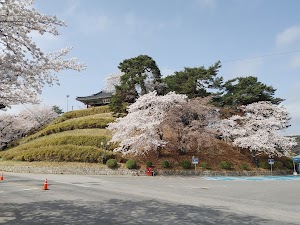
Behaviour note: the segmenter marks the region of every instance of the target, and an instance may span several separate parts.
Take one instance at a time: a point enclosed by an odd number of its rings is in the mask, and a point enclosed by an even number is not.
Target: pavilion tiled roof
[[[97,93],[89,96],[81,97],[77,97],[76,100],[81,101],[81,100],[85,101],[90,100],[94,100],[107,98],[111,98],[113,94],[109,92],[101,91]]]

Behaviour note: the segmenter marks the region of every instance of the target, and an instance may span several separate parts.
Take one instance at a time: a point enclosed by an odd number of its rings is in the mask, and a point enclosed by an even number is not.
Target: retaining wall
[[[94,167],[93,168],[87,167],[44,167],[22,166],[8,166],[0,165],[0,171],[7,172],[26,173],[49,174],[64,174],[87,175],[130,175],[145,176],[145,170],[139,170],[117,169],[106,169]],[[174,176],[178,175],[183,176],[195,176],[193,175],[200,176],[262,176],[271,175],[270,171],[213,171],[207,170],[203,171],[185,170],[174,170],[168,169],[170,170],[157,170],[156,173],[157,175],[170,176]],[[277,171],[273,171],[272,175],[292,175],[292,171],[283,171],[279,170]]]

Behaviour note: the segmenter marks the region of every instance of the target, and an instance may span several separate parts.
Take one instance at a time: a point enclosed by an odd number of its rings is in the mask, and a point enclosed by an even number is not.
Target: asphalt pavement
[[[106,225],[115,224],[138,224],[142,225],[163,224],[191,225],[196,224],[268,224],[272,225],[281,224],[299,224],[299,195],[300,179],[289,180],[211,180],[197,176],[184,177],[166,176],[147,177],[137,176],[92,176],[40,174],[28,174],[4,173],[4,180],[0,182],[0,224],[20,224],[24,225],[45,224],[101,224]],[[48,190],[43,190],[44,180],[48,179]]]

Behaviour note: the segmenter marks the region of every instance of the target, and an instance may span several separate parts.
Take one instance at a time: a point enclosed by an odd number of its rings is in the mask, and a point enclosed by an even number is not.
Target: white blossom
[[[30,131],[36,130],[40,128],[54,120],[58,115],[57,113],[53,111],[52,107],[37,105],[33,106],[25,109],[16,115],[12,115],[4,113],[0,115],[0,149],[4,148],[8,144],[13,141],[19,139],[24,136]]]
[[[115,74],[111,74],[106,78],[106,82],[104,90],[107,92],[111,93],[115,93],[116,92],[115,87],[115,86],[120,85],[121,77],[121,76],[125,74],[122,72],[120,72]]]
[[[289,127],[288,121],[289,123],[290,118],[288,113],[284,107],[273,105],[269,102],[256,102],[258,103],[253,103],[246,106],[242,106],[241,109],[244,113],[244,116],[235,115],[227,119],[222,120],[218,126],[222,133],[224,139],[232,141],[235,146],[248,149],[255,154],[259,154],[264,153],[270,156],[277,155],[277,156],[288,155],[289,151],[296,143],[294,138],[280,136],[279,131]]]
[[[138,98],[137,101],[128,107],[128,115],[122,118],[118,118],[115,122],[109,124],[108,129],[113,131],[113,136],[111,142],[119,142],[119,147],[114,150],[125,154],[144,154],[150,151],[156,151],[165,145],[166,141],[162,140],[159,126],[163,121],[168,110],[186,101],[187,97],[188,96],[176,94],[171,92],[164,96],[158,96],[155,90]]]
[[[42,88],[46,85],[52,85],[58,82],[57,77],[53,75],[53,72],[58,72],[65,69],[81,70],[85,68],[84,64],[78,63],[75,58],[65,59],[64,58],[72,48],[65,48],[55,52],[49,53],[44,53],[34,42],[30,36],[32,32],[36,32],[42,35],[46,33],[54,35],[59,35],[57,27],[66,25],[54,16],[44,15],[36,11],[33,7],[34,0],[4,0],[0,2],[0,46],[1,50],[0,55],[0,105],[8,106],[24,103],[36,103],[38,94],[42,93]]]

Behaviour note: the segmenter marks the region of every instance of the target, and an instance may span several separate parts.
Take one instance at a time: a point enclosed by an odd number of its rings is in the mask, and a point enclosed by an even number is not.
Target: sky
[[[35,8],[44,14],[55,15],[66,23],[67,27],[59,28],[61,35],[53,37],[49,35],[39,36],[35,35],[34,39],[43,50],[47,52],[56,50],[69,46],[74,47],[68,57],[77,57],[78,61],[86,63],[87,69],[81,72],[71,71],[63,71],[56,75],[60,78],[60,86],[45,87],[41,98],[43,103],[49,105],[57,105],[65,111],[86,108],[83,104],[74,99],[78,96],[87,96],[101,91],[105,85],[105,78],[109,75],[118,72],[118,64],[124,60],[143,54],[153,57],[164,76],[188,67],[210,66],[220,59],[222,66],[218,74],[226,80],[241,76],[257,76],[258,80],[277,89],[275,97],[286,99],[282,104],[288,111],[292,118],[290,122],[291,127],[286,130],[285,135],[300,135],[300,105],[298,100],[300,92],[300,0],[253,0],[249,1],[233,0],[112,0],[36,0]]]

